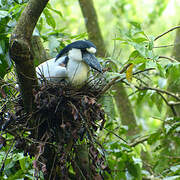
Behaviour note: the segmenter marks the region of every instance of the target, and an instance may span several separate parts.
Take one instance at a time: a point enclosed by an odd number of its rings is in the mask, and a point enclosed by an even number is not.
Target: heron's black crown
[[[86,50],[86,48],[90,48],[92,47],[96,49],[96,47],[91,41],[85,40],[79,40],[77,41],[76,41],[66,46],[66,47],[62,49],[56,57],[55,61],[59,58],[67,53],[73,48],[84,50]]]

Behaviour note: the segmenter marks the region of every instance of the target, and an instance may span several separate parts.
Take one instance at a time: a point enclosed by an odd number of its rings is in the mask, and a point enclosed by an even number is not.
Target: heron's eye
[[[86,50],[90,53],[95,54],[96,53],[96,49],[93,47],[89,47],[91,48],[86,48]]]

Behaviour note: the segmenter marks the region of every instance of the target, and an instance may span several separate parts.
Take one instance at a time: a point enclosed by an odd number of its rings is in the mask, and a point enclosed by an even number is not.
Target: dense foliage
[[[100,173],[107,179],[125,179],[129,180],[134,179],[180,179],[180,106],[180,94],[179,90],[180,84],[180,61],[175,57],[171,57],[174,39],[174,31],[162,34],[177,24],[174,14],[174,20],[168,19],[165,14],[169,13],[168,8],[172,7],[172,2],[166,0],[150,1],[146,3],[140,0],[136,3],[132,0],[125,0],[119,1],[116,0],[112,1],[93,1],[98,11],[99,21],[105,41],[109,50],[110,57],[101,60],[108,63],[103,67],[107,70],[104,74],[110,83],[124,83],[136,118],[136,124],[134,124],[134,129],[138,129],[134,135],[128,136],[128,126],[123,125],[121,117],[118,112],[118,108],[114,97],[115,93],[113,88],[107,91],[99,102],[101,103],[106,114],[106,122],[103,129],[97,133],[101,147],[98,151],[105,156],[106,160],[104,167],[107,170]],[[52,0],[44,10],[40,18],[34,31],[34,34],[40,37],[50,57],[54,57],[60,49],[70,42],[74,40],[87,38],[87,36],[77,2],[70,0],[61,2]],[[14,68],[9,59],[8,51],[10,35],[28,1],[20,0],[0,0],[0,87],[0,116],[5,108],[11,109],[18,94],[15,88],[15,81]],[[8,118],[8,113],[6,117],[0,117],[1,132],[0,141],[0,157],[1,179],[21,179],[25,178],[33,179],[34,175],[34,169],[33,162],[34,158],[24,155],[23,151],[18,151],[15,147],[15,140],[13,136],[3,130],[2,118]],[[107,23],[104,19],[109,20],[110,16],[112,18],[107,29]],[[42,172],[39,172],[39,177],[43,179]],[[77,12],[75,16],[74,12],[75,8]],[[141,6],[141,11],[137,8]]]

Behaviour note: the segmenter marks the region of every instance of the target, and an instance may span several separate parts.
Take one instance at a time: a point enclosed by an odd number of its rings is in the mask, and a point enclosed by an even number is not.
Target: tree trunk
[[[128,140],[129,138],[130,140],[131,136],[136,135],[139,131],[134,114],[132,110],[132,107],[129,100],[127,101],[128,98],[127,93],[122,83],[118,83],[113,86],[114,91],[115,89],[115,93],[114,97],[116,102],[117,108],[121,118],[122,124],[128,127],[127,136]]]
[[[101,57],[105,57],[106,55],[106,50],[105,45],[100,29],[97,16],[96,11],[93,4],[93,0],[85,1],[87,0],[79,0],[79,2],[82,13],[83,14],[86,27],[86,31],[87,29],[89,39],[97,46],[98,52],[97,50],[97,55]]]
[[[34,58],[32,54],[31,47],[31,37],[36,24],[40,15],[48,2],[48,0],[30,0],[22,13],[14,30],[11,36],[10,47],[10,55],[11,59],[15,62],[16,70],[16,71],[23,100],[25,109],[28,113],[32,112],[33,106],[33,90],[37,85],[37,81],[36,74],[34,66]]]

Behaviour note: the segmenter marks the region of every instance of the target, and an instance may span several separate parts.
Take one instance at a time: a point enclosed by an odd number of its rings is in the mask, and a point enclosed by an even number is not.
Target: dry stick
[[[152,48],[162,48],[173,47],[179,45],[180,45],[180,43],[175,43],[173,44],[165,45],[155,46]]]
[[[168,33],[176,29],[180,28],[180,26],[176,26],[163,33],[156,37],[154,40],[155,41]]]
[[[177,96],[176,96],[172,93],[161,89],[148,87],[141,87],[143,88],[136,86],[135,86],[137,89],[142,90],[147,90],[145,89],[149,90],[148,89],[157,91],[157,92],[162,98],[165,102],[171,109],[175,117],[176,115],[177,117],[176,109],[175,111],[174,105],[178,105],[177,104],[173,104],[169,103],[166,99],[161,93],[163,93],[171,96],[177,99],[178,100],[180,100],[180,98]],[[122,80],[122,82],[123,82],[128,85],[130,84]],[[176,102],[179,104],[180,104],[180,102]]]
[[[137,139],[135,142],[129,143],[125,140],[115,133],[114,132],[114,131],[109,130],[105,128],[103,129],[107,130],[110,134],[111,133],[126,143],[128,146],[133,147],[134,147],[140,143],[142,143],[146,141],[147,141],[150,136],[149,134],[148,136],[141,138],[141,139],[137,141]]]

